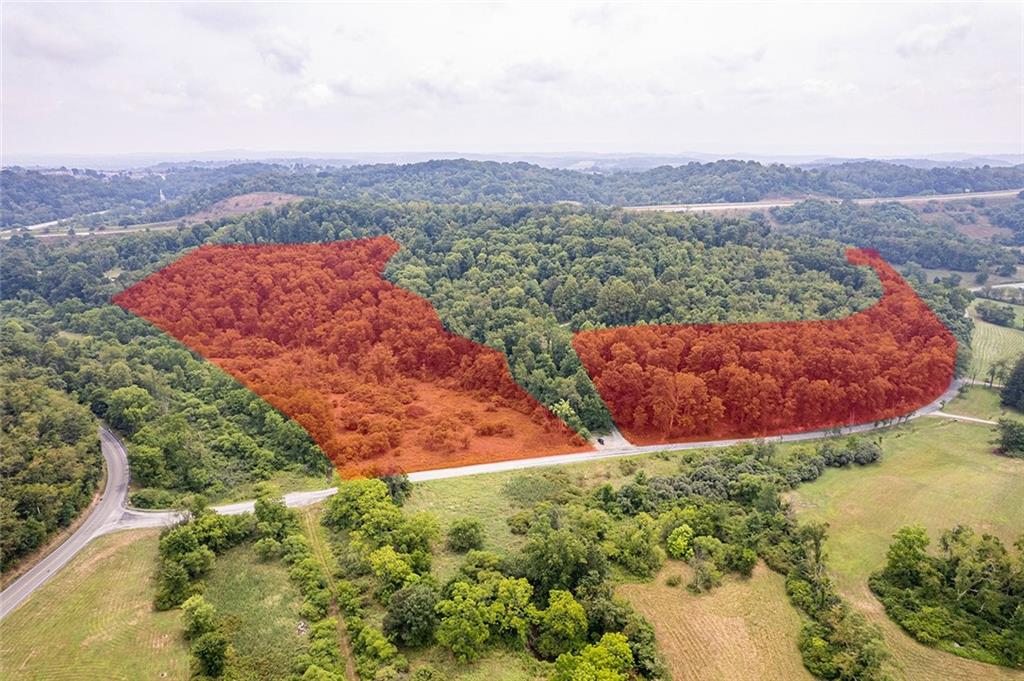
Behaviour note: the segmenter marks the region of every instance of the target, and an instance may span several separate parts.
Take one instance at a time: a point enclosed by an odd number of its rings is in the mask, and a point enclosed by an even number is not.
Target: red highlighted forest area
[[[873,251],[850,249],[846,255],[851,264],[872,266],[882,281],[883,294],[878,304],[841,320],[713,325],[672,325],[628,327],[581,332],[574,337],[574,346],[621,431],[632,441],[640,443],[759,436],[882,420],[903,415],[938,398],[950,386],[956,358],[956,339],[902,278]]]
[[[219,366],[305,428],[345,476],[404,472],[584,450],[587,444],[514,382],[503,354],[445,331],[431,303],[384,280],[381,273],[398,246],[392,239],[380,238],[323,244],[202,247],[116,296],[113,302],[146,319]]]

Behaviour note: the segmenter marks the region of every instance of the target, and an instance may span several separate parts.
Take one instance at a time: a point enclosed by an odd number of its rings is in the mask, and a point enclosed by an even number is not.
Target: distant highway
[[[642,212],[718,212],[763,210],[778,207],[789,207],[810,199],[838,202],[837,198],[808,196],[800,198],[770,200],[753,202],[670,204],[635,206],[625,206],[624,210]],[[980,198],[1011,198],[1018,195],[1023,189],[936,195],[917,195],[893,197],[877,197],[851,200],[854,204],[867,205],[890,202],[917,204],[934,200],[941,201],[956,201]],[[93,231],[77,231],[74,238],[97,237],[179,229],[178,221],[168,221],[161,223],[156,223]],[[32,232],[34,237],[42,239],[70,238],[66,232],[42,232],[47,228],[56,226],[59,222],[85,216],[71,216],[62,219],[4,231],[0,235],[0,239],[6,239],[24,229]],[[101,214],[108,211],[100,211],[89,215]]]
[[[840,200],[833,197],[806,197],[795,199],[784,199],[754,202],[671,204],[636,206],[626,206],[625,210],[644,212],[718,212],[763,210],[773,208],[789,207],[810,199],[819,198],[824,201],[838,202]],[[894,202],[913,204],[926,203],[930,201],[953,201],[992,198],[1011,198],[1017,196],[1023,189],[922,196],[918,195],[895,197],[880,197],[857,199],[851,201],[858,205],[872,205],[881,203]]]
[[[184,515],[177,511],[138,511],[126,507],[129,477],[127,458],[123,443],[109,430],[100,428],[102,450],[107,468],[107,482],[101,502],[90,514],[82,525],[62,544],[0,594],[0,621],[14,610],[65,565],[94,538],[113,531],[170,526],[184,519]],[[761,438],[744,438],[696,442],[669,443],[639,446],[631,444],[601,448],[594,451],[520,459],[409,473],[410,482],[419,482],[540,467],[571,464],[648,453],[722,447],[762,440],[773,442],[794,442],[818,439],[837,435],[835,430],[819,430]],[[328,489],[284,494],[284,501],[287,507],[304,507],[326,499],[337,492],[337,487]],[[957,394],[964,381],[956,379],[938,399],[903,418],[909,420],[934,413]],[[211,507],[215,512],[228,515],[250,512],[255,508],[253,500]],[[868,423],[841,428],[838,433],[844,435],[867,432],[888,426]],[[988,423],[980,420],[950,415],[949,417]]]

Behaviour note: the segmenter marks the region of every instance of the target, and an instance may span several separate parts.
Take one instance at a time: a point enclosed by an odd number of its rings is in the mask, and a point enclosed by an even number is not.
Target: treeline
[[[1013,242],[1019,244],[1024,242],[1024,191],[1017,197],[1019,199],[1007,205],[995,206],[985,209],[984,213],[993,225],[1011,230],[1013,234]]]
[[[86,171],[74,174],[48,173],[19,169],[5,168],[0,173],[0,229],[47,222],[75,215],[100,211],[116,206],[129,206],[140,209],[159,201],[161,181],[157,175],[134,177],[126,173],[108,174]]]
[[[1024,669],[1024,537],[1019,538],[1011,551],[997,537],[987,534],[978,535],[970,527],[958,526],[940,534],[937,555],[927,550],[931,542],[925,529],[920,526],[906,526],[897,531],[889,548],[885,567],[871,576],[869,585],[885,606],[886,613],[917,640],[963,657]]]
[[[14,167],[0,170],[0,229],[24,226],[102,211],[114,211],[116,220],[124,225],[134,221],[124,215],[141,216],[148,207],[157,212],[162,198],[179,206],[202,208],[213,202],[198,205],[187,198],[214,185],[230,186],[247,178],[272,175],[287,170],[260,163],[243,163],[224,167],[188,166],[159,171],[107,173],[90,170],[72,169],[66,172],[46,173]]]
[[[585,173],[569,170],[545,168],[523,162],[507,163],[458,159],[430,161],[403,165],[381,164],[334,168],[267,166],[267,173],[252,178],[238,178],[206,188],[177,204],[171,202],[146,219],[180,217],[231,195],[259,191],[278,191],[339,200],[429,201],[437,203],[546,204],[564,201],[605,205],[634,205],[683,203],[750,202],[772,197],[822,195],[838,199],[983,191],[1016,188],[1024,185],[1024,165],[1010,168],[941,168],[923,169],[882,162],[853,162],[809,170],[777,164],[730,160],[661,167],[641,172]]]
[[[617,423],[632,441],[648,443],[684,438],[727,438],[834,427],[854,423],[888,420],[909,412],[939,397],[951,382],[956,361],[956,339],[904,281],[872,251],[850,249],[849,262],[874,267],[885,290],[877,305],[841,320],[706,326],[641,326],[582,332],[573,343]]]
[[[1016,314],[1014,308],[1010,305],[1000,305],[994,302],[982,301],[975,305],[975,311],[981,320],[994,324],[1007,327],[1012,327],[1016,326]]]
[[[3,481],[3,493],[0,499],[0,569],[6,570],[20,558],[43,545],[56,531],[69,525],[91,501],[103,471],[99,444],[98,425],[89,410],[63,391],[55,388],[50,374],[25,362],[24,346],[34,340],[16,320],[6,320],[0,328],[0,477]],[[53,348],[39,348],[44,352]]]
[[[912,208],[896,203],[860,206],[847,202],[840,204],[811,200],[787,208],[774,208],[769,211],[783,234],[804,237],[825,238],[879,251],[886,260],[895,264],[914,263],[929,268],[939,268],[970,272],[986,269],[1004,276],[1014,273],[1020,258],[1010,250],[965,237],[950,227],[927,222]]]
[[[136,222],[172,219],[190,214],[230,196],[257,191],[278,191],[338,200],[415,201],[454,203],[548,204],[563,201],[607,205],[632,205],[674,203],[748,202],[773,197],[818,195],[841,199],[866,197],[953,193],[1014,188],[1024,185],[1024,166],[1001,168],[916,168],[877,161],[855,162],[810,169],[735,160],[659,167],[647,171],[594,174],[542,167],[526,163],[500,163],[458,159],[408,164],[380,164],[345,167],[291,166],[259,163],[171,168],[138,178],[122,177],[113,190],[108,179],[80,183],[78,177],[14,170],[5,171],[2,227],[22,225],[118,206],[136,207]],[[161,188],[169,201],[158,203]]]
[[[215,498],[242,484],[259,481],[281,470],[326,475],[330,463],[298,423],[284,417],[214,365],[200,359],[148,323],[106,302],[120,288],[108,274],[112,268],[150,267],[183,246],[178,240],[144,239],[53,247],[15,236],[2,253],[4,261],[2,314],[6,320],[4,351],[5,362],[21,362],[50,386],[68,393],[125,435],[135,490],[130,501],[144,507],[169,506],[184,492],[201,492]]]

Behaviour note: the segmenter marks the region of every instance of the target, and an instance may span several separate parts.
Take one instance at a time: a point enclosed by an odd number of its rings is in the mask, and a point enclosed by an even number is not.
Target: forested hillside
[[[184,217],[229,196],[258,191],[273,191],[340,200],[362,199],[446,203],[540,204],[568,201],[586,204],[615,205],[756,201],[764,198],[818,196],[843,199],[850,198],[987,191],[1024,187],[1024,167],[938,168],[925,169],[874,161],[847,163],[808,170],[782,165],[733,160],[660,167],[645,171],[598,174],[547,168],[526,163],[504,163],[461,160],[442,160],[402,165],[382,164],[345,167],[293,166],[253,163],[214,167],[176,167],[138,178],[52,175],[9,169],[3,175],[4,195],[0,226],[12,227],[110,208],[133,208],[116,218],[121,222],[148,222]],[[168,201],[158,204],[160,189]]]
[[[39,365],[54,360],[61,350],[54,344],[42,344],[17,321],[7,320],[0,329],[0,477],[3,481],[3,493],[0,499],[0,569],[7,569],[14,561],[42,545],[57,530],[70,524],[90,501],[102,472],[97,424],[87,408],[54,386],[54,373]]]
[[[19,236],[4,244],[3,312],[36,328],[38,344],[53,342],[70,356],[50,362],[66,388],[130,436],[138,482],[157,489],[213,492],[288,466],[321,471],[325,459],[302,432],[211,365],[200,361],[151,326],[107,303],[114,294],[201,243],[299,243],[389,235],[402,246],[384,273],[388,280],[430,300],[448,330],[503,352],[519,385],[577,429],[601,432],[610,426],[609,414],[571,345],[572,333],[583,329],[644,323],[698,323],[840,318],[871,305],[881,292],[877,279],[844,261],[840,244],[804,235],[796,238],[775,232],[764,221],[675,214],[637,214],[605,209],[394,205],[309,201],[300,205],[189,229],[90,242],[55,244]],[[965,347],[969,345],[970,321],[964,317],[966,292],[946,284],[918,284],[918,290]],[[142,414],[137,423],[109,413],[111,393],[117,389],[130,414]],[[129,376],[118,380],[98,378],[117,367]],[[953,246],[973,248],[972,242],[951,237]],[[898,245],[917,233],[894,236]]]

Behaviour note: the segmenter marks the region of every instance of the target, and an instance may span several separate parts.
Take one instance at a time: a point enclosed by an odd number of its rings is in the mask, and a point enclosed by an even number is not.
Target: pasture
[[[982,321],[975,316],[972,308],[968,309],[975,324],[972,340],[972,362],[969,375],[980,380],[988,380],[987,372],[992,365],[999,361],[1005,361],[1008,369],[1012,368],[1014,361],[1024,353],[1024,332],[1018,328],[1005,327]],[[1017,324],[1024,318],[1024,307],[1014,306],[1017,316]]]
[[[943,407],[943,412],[988,420],[997,420],[1004,417],[1011,418],[1024,418],[1024,414],[1013,408],[1003,407],[1000,403],[999,389],[980,385],[970,385],[964,387],[960,394]]]
[[[803,667],[796,643],[801,621],[799,614],[787,601],[783,577],[759,563],[750,579],[729,576],[720,587],[703,594],[693,594],[684,587],[693,574],[689,565],[676,561],[669,561],[654,581],[644,584],[628,584],[618,587],[617,593],[628,600],[655,628],[658,644],[673,678],[697,681],[758,681],[765,679],[809,680],[815,678]],[[667,585],[664,580],[673,575],[682,576],[682,585],[673,587]]]
[[[884,456],[880,463],[863,469],[831,469],[815,482],[796,488],[789,496],[800,519],[829,522],[829,537],[826,544],[831,571],[841,592],[859,609],[882,627],[891,653],[894,677],[911,681],[937,679],[961,680],[988,679],[1024,679],[1024,673],[960,658],[917,643],[887,618],[866,584],[869,575],[882,566],[892,534],[903,525],[922,524],[935,542],[940,532],[957,524],[967,524],[982,532],[991,532],[1010,544],[1024,532],[1024,461],[997,456],[991,452],[992,427],[935,419],[923,419],[883,435]]]

